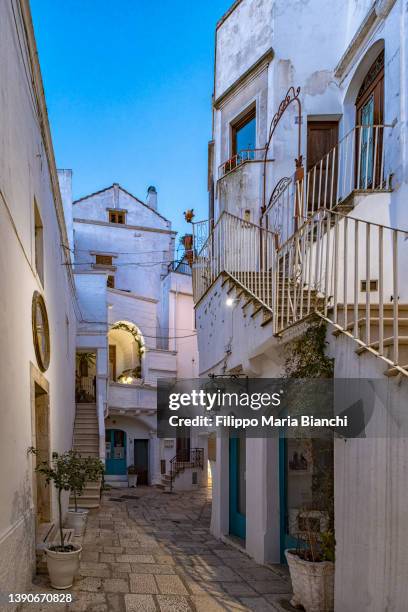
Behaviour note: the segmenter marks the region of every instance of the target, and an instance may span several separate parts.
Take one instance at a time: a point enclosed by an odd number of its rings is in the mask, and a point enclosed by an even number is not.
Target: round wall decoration
[[[44,372],[48,369],[50,361],[50,342],[48,318],[44,300],[42,296],[39,292],[35,291],[33,295],[32,304],[32,321],[33,341],[38,365],[41,371]]]

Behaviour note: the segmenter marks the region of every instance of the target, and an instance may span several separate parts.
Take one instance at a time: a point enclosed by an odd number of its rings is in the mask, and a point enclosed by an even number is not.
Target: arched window
[[[383,135],[382,128],[384,117],[384,50],[382,50],[368,70],[359,89],[356,99],[356,139],[357,154],[356,159],[356,185],[358,189],[377,188],[381,187],[382,177],[382,151]]]
[[[362,84],[357,95],[356,102],[356,125],[380,125],[383,123],[384,111],[384,50],[382,50],[374,61],[363,80]]]

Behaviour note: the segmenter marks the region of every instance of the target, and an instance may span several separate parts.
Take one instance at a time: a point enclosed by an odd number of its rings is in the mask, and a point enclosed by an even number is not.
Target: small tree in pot
[[[58,508],[58,513],[59,543],[46,548],[47,565],[52,587],[59,589],[66,589],[71,587],[73,582],[74,576],[79,567],[79,559],[82,547],[74,544],[65,544],[62,525],[62,495],[63,491],[69,491],[71,487],[72,471],[73,467],[72,460],[70,453],[59,454],[54,451],[51,462],[43,461],[36,467],[36,471],[44,475],[47,486],[52,482],[57,490]]]
[[[296,548],[285,551],[291,578],[293,593],[291,604],[295,607],[303,607],[306,612],[332,612],[334,608],[334,558],[335,554],[334,511],[333,446],[331,433],[322,439],[310,439],[313,470],[311,489],[312,502],[310,506],[299,510],[296,517],[298,542]],[[285,376],[294,382],[290,404],[292,410],[301,414],[313,413],[313,406],[307,406],[302,391],[302,379],[313,378],[327,379],[333,377],[334,363],[325,353],[326,345],[326,325],[320,322],[313,322],[304,334],[289,344],[285,368]]]
[[[69,509],[67,515],[67,526],[75,530],[75,536],[79,536],[83,535],[88,514],[88,510],[83,508],[78,508],[78,498],[82,496],[87,482],[98,481],[104,471],[104,465],[99,459],[91,457],[83,457],[76,451],[72,450],[67,453],[70,477],[69,482],[69,487],[74,499],[74,508]]]

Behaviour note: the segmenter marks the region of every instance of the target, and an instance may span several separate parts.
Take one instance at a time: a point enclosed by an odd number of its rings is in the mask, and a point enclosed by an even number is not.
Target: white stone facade
[[[392,175],[392,190],[375,194],[356,194],[350,216],[398,228],[408,228],[405,204],[408,188],[407,93],[408,12],[403,2],[278,2],[271,0],[242,0],[236,2],[217,25],[213,125],[210,164],[210,216],[216,224],[224,210],[259,225],[263,193],[263,164],[251,161],[236,166],[229,164],[224,177],[223,164],[234,156],[234,126],[252,107],[256,109],[255,148],[264,148],[273,116],[289,88],[299,86],[302,107],[301,136],[301,153],[307,169],[308,122],[337,121],[338,141],[354,127],[356,119],[355,100],[365,75],[379,53],[384,49],[384,125],[384,165]],[[402,551],[408,543],[408,530],[399,527],[406,503],[401,470],[408,458],[405,440],[388,439],[335,443],[336,611],[404,609],[406,594],[401,578],[406,561]],[[239,295],[239,290],[227,294],[228,286],[220,275],[196,304],[201,377],[213,373],[239,372],[250,377],[274,378],[283,373],[285,338],[276,338],[270,326],[262,326],[262,317],[251,316],[252,305],[243,307],[242,299],[226,305],[227,297]],[[259,562],[278,562],[282,560],[279,470],[279,443],[273,439],[247,439],[245,475],[246,491],[246,551]],[[334,338],[328,325],[329,355],[335,358],[335,377],[379,378],[385,381],[388,397],[378,409],[378,419],[383,418],[390,406],[406,405],[406,381],[400,387],[393,378],[384,379],[385,364],[372,355],[356,356],[356,344],[348,337]],[[297,104],[290,104],[275,130],[270,149],[266,175],[267,193],[283,177],[293,177],[298,150]],[[217,459],[213,466],[213,495],[212,532],[219,537],[229,534],[229,459],[228,438],[217,438]],[[401,271],[398,296],[404,303],[408,288],[406,278]],[[391,264],[391,246],[386,245],[385,256]],[[393,556],[389,563],[384,560],[387,554]],[[390,495],[381,496],[388,486]]]
[[[34,471],[36,460],[29,447],[40,447],[51,457],[51,451],[63,452],[71,448],[75,406],[75,378],[74,373],[77,317],[78,313],[64,218],[36,48],[28,2],[17,3],[5,2],[0,5],[0,76],[1,101],[0,126],[0,193],[1,345],[2,363],[0,377],[1,397],[0,470],[1,494],[0,515],[0,592],[27,592],[35,567],[35,541],[38,536],[40,493]],[[32,303],[34,291],[43,297],[48,316],[50,347],[49,367],[42,372],[34,348],[32,322]],[[46,492],[42,506],[43,520],[54,521],[57,516],[55,491]],[[64,495],[64,513],[69,499]],[[27,79],[27,71],[32,77],[32,81]]]
[[[126,469],[136,461],[135,440],[147,440],[147,484],[162,485],[164,473],[169,473],[171,460],[176,453],[175,440],[170,448],[157,439],[157,379],[162,378],[191,378],[198,375],[198,357],[193,305],[191,275],[176,271],[173,264],[175,236],[170,223],[157,211],[157,192],[150,187],[146,203],[135,197],[115,183],[108,188],[65,205],[68,216],[72,219],[75,271],[78,292],[84,305],[83,324],[79,327],[77,347],[83,350],[97,352],[97,408],[100,430],[100,456],[105,461],[107,448],[107,483],[123,484],[127,482]],[[109,437],[111,430],[125,432],[125,448],[114,452],[121,454],[122,464],[109,464],[109,439],[105,445],[105,435]],[[111,211],[120,211],[124,216],[123,223],[110,222]],[[139,334],[141,344],[139,348],[132,335],[123,325]],[[61,171],[59,176],[66,186],[69,171]],[[67,188],[62,191],[69,194],[73,189]]]

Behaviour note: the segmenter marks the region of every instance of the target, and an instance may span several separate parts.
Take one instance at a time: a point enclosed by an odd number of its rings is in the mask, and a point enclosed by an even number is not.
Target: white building
[[[287,3],[270,0],[237,0],[217,24],[213,108],[213,136],[209,149],[210,222],[195,223],[195,258],[193,275],[201,377],[214,373],[237,373],[251,377],[273,378],[283,375],[286,344],[305,330],[314,316],[327,323],[328,354],[335,359],[335,378],[374,378],[384,382],[385,395],[376,405],[365,440],[334,441],[334,467],[336,551],[336,608],[338,612],[404,610],[408,598],[404,579],[408,533],[403,520],[407,501],[402,473],[408,459],[406,440],[395,437],[399,425],[389,416],[392,407],[407,405],[408,353],[406,339],[408,284],[405,272],[408,253],[406,244],[408,180],[407,68],[408,14],[403,1]],[[303,480],[289,468],[291,445],[274,439],[242,439],[239,453],[231,440],[219,437],[214,467],[212,532],[219,537],[229,534],[240,537],[247,552],[261,562],[283,560],[283,550],[292,544],[290,520],[298,520],[301,494],[305,502],[311,499],[310,479]]]
[[[27,593],[36,569],[36,552],[54,541],[58,517],[56,493],[34,470],[38,462],[51,458],[52,451],[62,453],[74,446],[87,454],[118,463],[123,468],[138,461],[145,463],[137,465],[140,481],[168,486],[172,460],[178,450],[185,468],[182,475],[173,465],[174,487],[194,488],[205,481],[204,460],[188,461],[187,450],[202,446],[199,439],[157,441],[156,432],[156,380],[161,376],[196,377],[198,364],[192,300],[191,276],[187,266],[167,266],[173,258],[175,234],[167,221],[155,209],[155,191],[151,188],[147,205],[116,186],[72,204],[72,172],[67,170],[57,173],[37,52],[28,0],[0,3],[0,83],[1,101],[0,124],[0,251],[1,293],[0,345],[3,358],[0,370],[1,403],[0,454],[0,593]],[[99,484],[88,485],[83,505],[96,506],[99,501]],[[63,495],[63,515],[68,510],[68,494]],[[79,263],[74,269],[74,249]]]
[[[57,515],[56,498],[52,487],[44,488],[44,481],[34,473],[36,462],[51,456],[52,451],[63,452],[71,448],[75,406],[75,336],[79,310],[70,263],[70,253],[65,247],[68,242],[38,59],[28,2],[2,2],[0,6],[0,76],[1,102],[0,125],[0,229],[1,313],[0,330],[2,362],[0,377],[1,396],[0,461],[1,496],[0,511],[0,592],[27,592],[35,567],[35,541],[40,541]],[[29,450],[35,446],[39,452],[36,458]],[[64,496],[64,511],[69,502]]]
[[[183,473],[174,474],[174,488],[199,486],[206,477],[204,466],[204,451],[192,454],[194,449],[203,448],[198,438],[182,437],[160,441],[157,437],[157,379],[194,378],[198,371],[198,357],[192,294],[191,269],[188,265],[177,265],[174,261],[175,232],[171,228],[171,223],[158,212],[156,188],[149,187],[146,202],[135,197],[117,184],[72,202],[71,172],[59,171],[75,264],[75,278],[86,312],[82,312],[83,320],[78,330],[77,349],[77,420],[74,444],[82,453],[89,453],[106,459],[106,480],[109,484],[127,486],[127,468],[134,466],[140,484],[168,485],[172,467],[171,460],[176,456],[185,463]],[[89,506],[97,504],[98,491],[90,489],[85,492]]]

